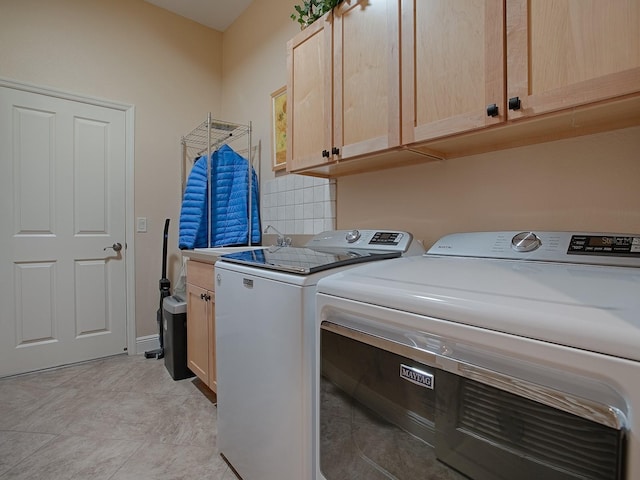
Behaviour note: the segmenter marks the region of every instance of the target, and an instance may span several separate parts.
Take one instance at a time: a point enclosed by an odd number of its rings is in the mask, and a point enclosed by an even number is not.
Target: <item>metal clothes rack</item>
[[[213,119],[210,112],[206,120],[181,138],[182,150],[181,177],[182,197],[184,197],[187,175],[189,168],[197,158],[206,154],[207,162],[207,216],[208,231],[207,236],[207,246],[212,248],[211,223],[212,225],[211,210],[213,196],[211,191],[215,187],[210,180],[212,167],[211,162],[211,154],[221,147],[226,144],[236,144],[243,140],[247,141],[246,154],[248,161],[248,245],[252,246],[252,183],[253,179],[252,172],[252,153],[251,122],[246,125]],[[233,147],[236,152],[244,156],[244,148],[238,149]]]

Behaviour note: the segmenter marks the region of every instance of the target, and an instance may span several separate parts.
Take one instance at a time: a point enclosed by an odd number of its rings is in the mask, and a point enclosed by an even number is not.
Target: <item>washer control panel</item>
[[[326,231],[314,236],[305,246],[309,248],[324,249],[338,248],[390,251],[397,251],[412,254],[424,254],[424,250],[419,244],[416,248],[414,238],[409,232],[390,230],[361,230],[353,229],[351,230],[344,230]]]
[[[441,238],[429,249],[425,255],[454,256],[556,262],[587,264],[630,266],[640,267],[640,234],[597,233],[589,232],[561,232],[501,231],[499,232],[476,232],[452,234]]]

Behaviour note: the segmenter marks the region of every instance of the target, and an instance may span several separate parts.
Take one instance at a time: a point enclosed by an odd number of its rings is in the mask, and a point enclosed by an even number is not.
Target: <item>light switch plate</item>
[[[136,222],[136,231],[139,233],[146,233],[147,231],[147,218],[145,217],[137,217]]]

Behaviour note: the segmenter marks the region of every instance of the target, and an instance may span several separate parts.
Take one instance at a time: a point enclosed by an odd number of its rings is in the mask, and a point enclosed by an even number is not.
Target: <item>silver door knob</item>
[[[110,248],[114,250],[116,252],[118,252],[122,250],[122,244],[120,243],[115,243],[111,246],[105,247],[103,250],[105,251]]]

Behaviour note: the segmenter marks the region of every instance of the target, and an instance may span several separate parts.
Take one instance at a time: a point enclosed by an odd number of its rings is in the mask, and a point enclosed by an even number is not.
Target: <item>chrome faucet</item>
[[[271,230],[272,230],[278,235],[277,240],[277,246],[281,247],[290,246],[292,241],[291,237],[286,237],[272,225],[267,225],[263,233],[268,233],[270,229]]]

